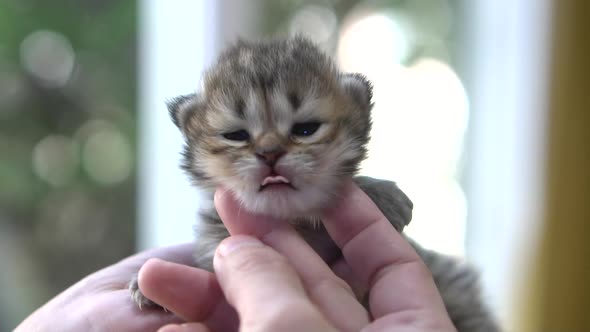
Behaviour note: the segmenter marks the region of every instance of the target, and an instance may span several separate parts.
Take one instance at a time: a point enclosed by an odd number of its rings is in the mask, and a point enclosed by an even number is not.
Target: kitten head
[[[308,40],[298,37],[293,39],[264,42],[241,42],[224,52],[213,67],[205,73],[202,90],[194,94],[175,98],[168,105],[173,120],[182,132],[186,141],[183,166],[197,186],[212,189],[221,185],[233,191],[244,208],[253,212],[286,218],[304,217],[316,214],[335,198],[346,178],[350,177],[358,170],[359,164],[365,157],[370,128],[371,85],[362,75],[340,73],[332,61]]]

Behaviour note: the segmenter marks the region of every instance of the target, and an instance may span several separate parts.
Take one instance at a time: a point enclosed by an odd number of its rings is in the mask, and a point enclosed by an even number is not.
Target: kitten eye
[[[250,137],[249,133],[245,130],[238,130],[233,132],[225,133],[221,136],[229,140],[236,141],[247,141]]]
[[[319,122],[306,122],[304,123],[298,123],[294,124],[291,130],[291,134],[295,136],[297,136],[304,137],[313,135],[318,129],[321,125],[321,123]]]

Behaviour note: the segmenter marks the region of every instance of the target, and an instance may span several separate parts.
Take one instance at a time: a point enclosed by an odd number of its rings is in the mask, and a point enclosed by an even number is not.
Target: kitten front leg
[[[213,272],[213,257],[216,249],[222,240],[230,236],[229,232],[224,225],[214,208],[206,210],[200,212],[200,220],[195,227],[196,239],[196,245],[194,255],[195,266]]]

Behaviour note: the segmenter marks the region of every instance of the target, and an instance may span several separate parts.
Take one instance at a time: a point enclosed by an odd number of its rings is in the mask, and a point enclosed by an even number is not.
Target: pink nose
[[[276,163],[285,153],[285,151],[281,149],[272,149],[274,150],[267,151],[257,150],[255,154],[257,158],[261,160],[267,164],[268,166],[273,167]]]

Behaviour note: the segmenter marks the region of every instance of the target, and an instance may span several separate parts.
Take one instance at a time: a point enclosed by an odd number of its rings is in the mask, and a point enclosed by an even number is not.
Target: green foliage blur
[[[10,330],[34,309],[85,275],[131,254],[135,247],[136,119],[136,73],[137,5],[135,1],[93,0],[1,0],[0,5],[0,264],[0,331]]]

